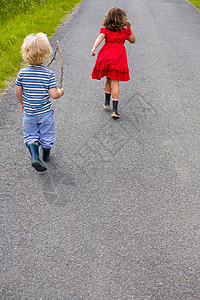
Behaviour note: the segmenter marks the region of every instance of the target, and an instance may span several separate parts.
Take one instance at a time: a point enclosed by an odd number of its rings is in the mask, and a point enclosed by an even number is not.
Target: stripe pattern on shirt
[[[51,105],[49,89],[53,88],[57,88],[57,86],[54,74],[51,70],[48,70],[45,66],[40,65],[28,66],[27,68],[20,70],[20,71],[15,82],[16,85],[24,87],[22,93],[24,108],[24,113],[28,116],[40,116],[49,113],[52,109]]]

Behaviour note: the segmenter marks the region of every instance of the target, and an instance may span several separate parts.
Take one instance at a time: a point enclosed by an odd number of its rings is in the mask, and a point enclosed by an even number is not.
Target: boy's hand
[[[126,22],[126,27],[129,28],[131,27],[131,23],[128,19]]]
[[[93,56],[96,55],[96,48],[93,48],[91,52],[92,57]]]
[[[60,89],[58,89],[58,91],[60,95],[61,98],[64,94],[64,89],[62,88]]]
[[[49,90],[50,95],[53,99],[57,99],[63,96],[64,94],[64,89],[63,88],[59,89],[61,88],[52,88],[50,89]]]
[[[21,104],[22,109],[22,113],[24,110],[24,106],[25,105]]]

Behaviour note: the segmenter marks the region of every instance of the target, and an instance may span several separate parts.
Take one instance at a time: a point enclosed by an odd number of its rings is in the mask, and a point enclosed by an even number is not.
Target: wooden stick
[[[58,49],[58,45],[56,49],[53,57],[49,64],[46,66],[49,67],[50,66],[54,59],[55,61],[56,57],[56,53]]]
[[[60,85],[60,89],[62,88],[63,78],[63,57],[60,44],[58,40],[57,41],[58,46],[57,44],[57,46],[53,57],[49,64],[46,66],[49,67],[53,61],[54,60],[56,59],[56,55],[57,51],[60,53],[61,61],[61,74]]]
[[[63,57],[60,44],[58,40],[57,41],[57,45],[58,43],[57,50],[59,51],[61,59],[61,73],[60,86],[60,90],[62,88],[63,78]]]

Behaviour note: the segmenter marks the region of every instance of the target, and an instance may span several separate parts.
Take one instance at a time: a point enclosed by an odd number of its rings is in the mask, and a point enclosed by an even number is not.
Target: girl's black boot
[[[50,149],[41,148],[43,149],[43,161],[49,161],[50,159]]]
[[[119,118],[120,116],[120,115],[117,110],[118,106],[118,101],[113,101],[113,113],[110,115],[115,118]]]
[[[111,93],[106,93],[105,91],[105,103],[104,108],[109,109],[110,109],[110,101]]]
[[[32,165],[38,172],[42,172],[47,170],[47,169],[43,162],[40,161],[39,154],[39,149],[38,144],[36,141],[35,143],[29,144],[28,147],[31,155],[32,161]]]

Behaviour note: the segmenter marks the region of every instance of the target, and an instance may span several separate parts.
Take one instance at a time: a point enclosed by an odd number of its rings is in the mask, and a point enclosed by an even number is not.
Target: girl
[[[105,103],[104,108],[110,109],[111,86],[112,89],[113,112],[111,116],[116,118],[120,116],[117,110],[119,97],[119,81],[127,81],[130,79],[125,46],[124,45],[126,39],[131,43],[135,43],[135,37],[131,29],[131,23],[127,19],[125,11],[123,9],[116,7],[112,7],[108,11],[102,24],[104,27],[100,29],[100,34],[96,40],[93,47],[91,53],[93,57],[96,53],[96,49],[105,37],[105,44],[100,50],[97,57],[96,63],[93,70],[92,74],[92,78],[100,80],[102,77],[106,76],[105,85]]]
[[[50,150],[53,146],[55,141],[53,110],[51,104],[50,96],[55,99],[62,97],[64,93],[64,89],[57,88],[55,77],[53,72],[47,69],[43,64],[46,60],[48,60],[52,52],[52,48],[45,33],[38,33],[36,34],[31,34],[26,37],[22,46],[22,55],[24,60],[30,64],[27,68],[20,70],[20,71],[15,82],[15,92],[18,100],[22,106],[22,111],[24,110],[23,130],[24,132],[24,142],[31,155],[32,161],[32,165],[37,171],[42,172],[48,169],[46,167],[39,157],[39,146],[42,146],[43,152],[43,161],[49,161]]]

